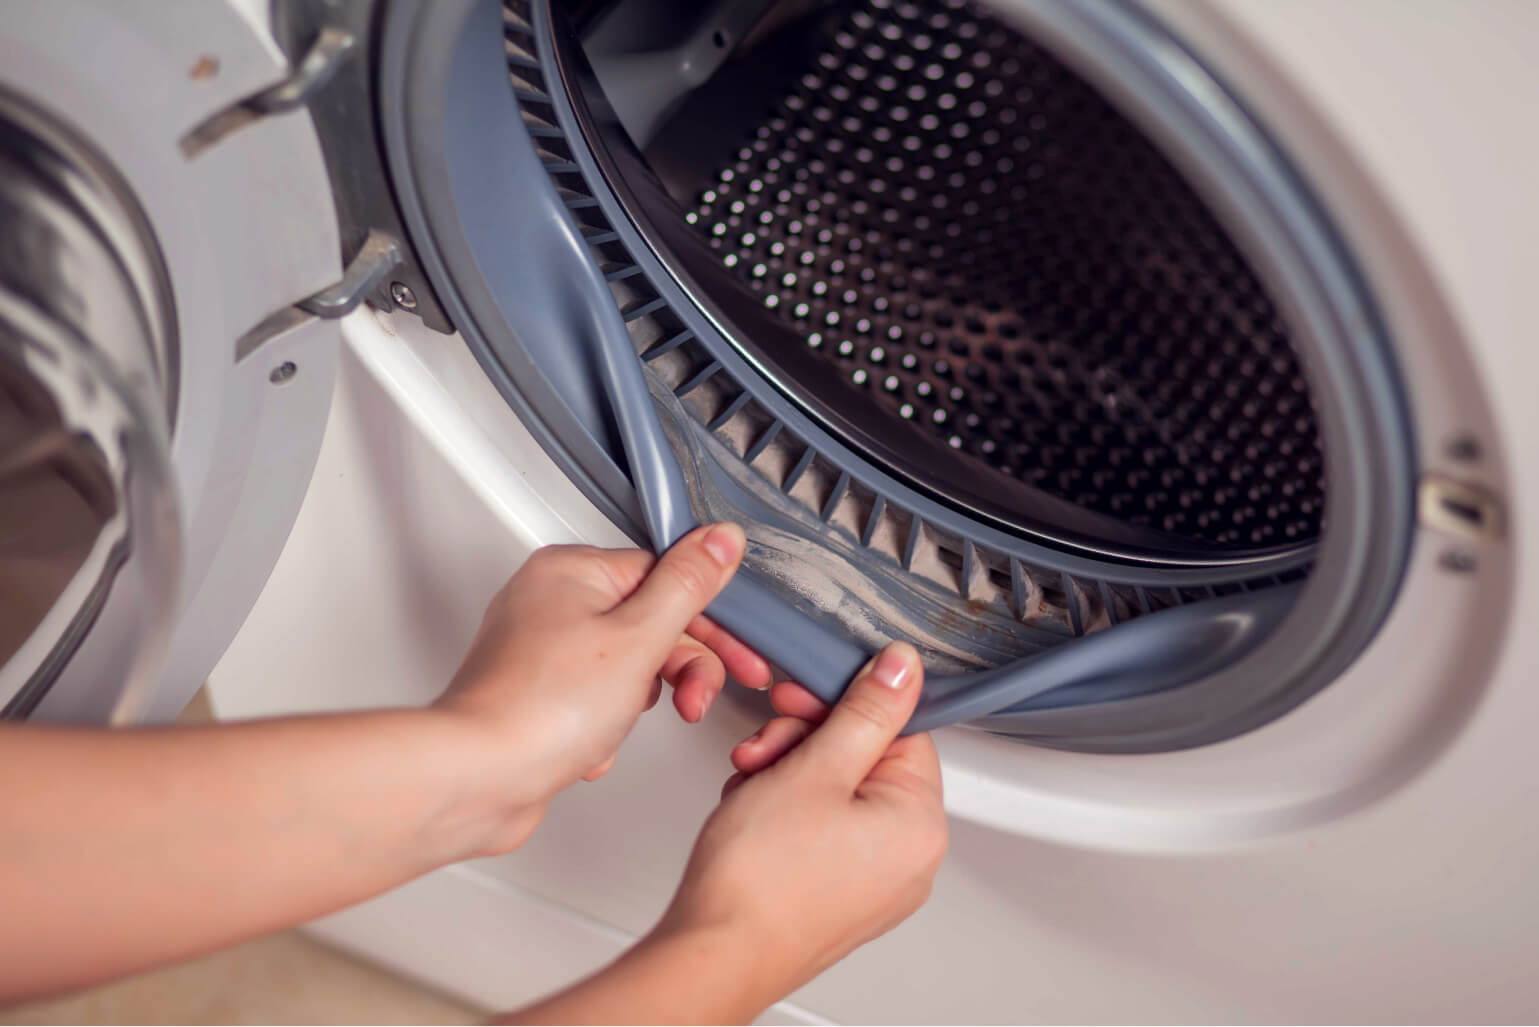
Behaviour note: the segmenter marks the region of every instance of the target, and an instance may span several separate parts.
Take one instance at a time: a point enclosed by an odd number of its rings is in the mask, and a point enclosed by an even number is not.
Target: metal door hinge
[[[382,232],[373,230],[348,265],[341,279],[333,286],[279,310],[265,318],[236,341],[235,362],[242,361],[266,342],[312,317],[335,319],[349,314],[384,285],[391,272],[401,265],[401,248],[399,242]]]
[[[356,36],[343,29],[331,26],[321,29],[305,54],[292,68],[288,77],[214,113],[185,134],[179,145],[185,157],[192,159],[232,133],[266,116],[285,113],[302,107],[330,80],[357,43]]]
[[[338,318],[347,315],[384,283],[387,276],[402,263],[401,248],[397,240],[378,230],[371,230],[360,248],[348,265],[342,279],[334,285],[296,304],[300,309],[323,318]]]

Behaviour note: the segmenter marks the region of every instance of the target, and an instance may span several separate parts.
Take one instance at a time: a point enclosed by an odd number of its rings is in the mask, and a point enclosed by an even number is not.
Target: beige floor
[[[487,1015],[292,931],[251,942],[186,964],[150,972],[69,996],[0,1009],[0,1024],[469,1024],[484,1021]]]
[[[256,940],[188,963],[146,973],[71,995],[0,1009],[0,1024],[470,1024],[484,1021],[487,1014],[311,939],[295,930]],[[187,723],[213,719],[206,692],[201,690],[179,719]]]

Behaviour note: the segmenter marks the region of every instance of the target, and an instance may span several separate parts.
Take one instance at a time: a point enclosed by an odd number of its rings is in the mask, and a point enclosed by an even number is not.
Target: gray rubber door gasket
[[[1312,373],[1326,453],[1331,518],[1308,581],[1249,583],[1233,569],[1205,582],[1201,573],[1109,564],[996,535],[951,510],[906,495],[779,399],[782,418],[852,479],[889,495],[967,541],[1066,574],[1151,588],[1175,582],[1213,596],[1137,617],[993,669],[957,676],[932,675],[910,731],[967,719],[1044,744],[1098,751],[1146,751],[1200,745],[1264,723],[1327,684],[1373,635],[1397,589],[1409,540],[1412,447],[1386,342],[1366,290],[1307,190],[1260,131],[1185,51],[1133,7],[1048,5],[1035,12],[1105,67],[1118,67],[1156,101],[1166,132],[1210,173],[1200,185],[1244,221],[1268,283],[1284,296]],[[583,146],[561,81],[547,71],[541,50],[553,31],[543,2],[505,16],[497,0],[398,0],[386,9],[379,69],[379,112],[392,176],[417,254],[490,377],[575,481],[620,523],[663,549],[696,524],[691,493],[620,310],[569,203],[599,204],[663,303],[674,305],[700,342],[766,407],[778,401],[687,298],[604,183],[595,156]],[[749,567],[712,606],[709,613],[822,698],[833,701],[869,654],[830,619],[795,607]],[[571,143],[570,157],[543,155],[519,113],[522,104]],[[552,174],[581,178],[594,199],[559,190]]]

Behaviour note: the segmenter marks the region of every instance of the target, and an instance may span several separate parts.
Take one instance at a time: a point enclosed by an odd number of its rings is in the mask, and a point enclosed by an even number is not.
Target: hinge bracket
[[[335,319],[349,314],[368,298],[402,262],[401,247],[395,239],[378,230],[371,230],[365,241],[348,265],[341,279],[332,286],[271,314],[237,340],[235,352],[236,363],[241,362],[268,341],[313,317]]]
[[[402,263],[401,247],[396,240],[378,229],[370,231],[364,242],[347,267],[341,280],[334,285],[297,303],[298,308],[322,318],[339,318],[351,312],[382,284],[391,271]]]
[[[184,135],[179,144],[184,156],[191,160],[228,135],[264,117],[289,112],[304,106],[334,75],[347,56],[356,47],[356,38],[344,29],[328,25],[320,31],[308,50],[286,78],[212,114]]]

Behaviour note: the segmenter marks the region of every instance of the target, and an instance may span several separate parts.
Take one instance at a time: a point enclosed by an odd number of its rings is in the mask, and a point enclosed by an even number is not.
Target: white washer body
[[[1531,953],[1539,946],[1539,805],[1530,726],[1539,723],[1539,636],[1539,557],[1527,542],[1539,525],[1539,464],[1524,455],[1539,439],[1530,283],[1539,267],[1539,134],[1527,130],[1539,89],[1531,57],[1539,22],[1528,4],[1171,2],[1157,9],[1237,89],[1317,186],[1385,299],[1393,333],[1420,347],[1406,368],[1411,391],[1457,407],[1459,390],[1441,390],[1439,346],[1470,351],[1497,440],[1483,459],[1504,470],[1508,537],[1477,550],[1483,589],[1439,567],[1440,539],[1419,538],[1402,596],[1377,640],[1342,679],[1276,723],[1231,741],[1187,752],[1121,758],[1046,752],[954,727],[939,734],[953,819],[951,852],[924,910],[803,989],[776,1016],[870,1022],[1383,1020],[1514,1019],[1539,1010]],[[491,594],[536,546],[574,540],[619,546],[626,541],[560,473],[493,389],[465,348],[408,320],[363,312],[350,318],[330,425],[305,507],[263,596],[211,681],[222,716],[427,702],[449,678]],[[525,1002],[595,968],[656,921],[725,775],[727,749],[756,726],[755,699],[740,696],[692,727],[661,711],[644,718],[609,777],[561,795],[533,839],[517,853],[440,872],[314,926],[320,934],[492,1007]]]

